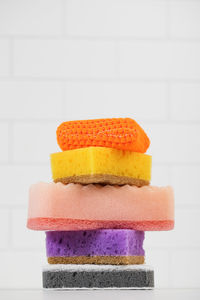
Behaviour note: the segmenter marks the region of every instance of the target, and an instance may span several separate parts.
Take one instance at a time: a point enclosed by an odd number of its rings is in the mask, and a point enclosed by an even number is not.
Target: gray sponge
[[[144,265],[128,265],[122,266],[100,265],[49,265],[43,269],[43,288],[50,289],[94,289],[118,289],[116,288],[125,289],[152,289],[154,286],[154,272],[152,268],[148,266]]]

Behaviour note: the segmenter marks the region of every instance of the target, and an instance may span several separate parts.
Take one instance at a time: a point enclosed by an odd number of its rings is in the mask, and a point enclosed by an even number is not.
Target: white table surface
[[[96,290],[68,291],[61,291],[27,290],[0,290],[0,299],[3,300],[62,300],[66,299],[73,300],[79,300],[77,299],[86,300],[105,300],[109,299],[120,300],[127,300],[131,299],[144,300],[180,300],[200,300],[200,289],[156,289],[154,290],[148,290],[144,291],[140,290]]]

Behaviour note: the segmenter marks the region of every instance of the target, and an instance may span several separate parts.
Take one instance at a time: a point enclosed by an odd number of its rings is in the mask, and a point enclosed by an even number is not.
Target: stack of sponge
[[[151,177],[151,156],[144,154],[149,147],[150,141],[143,129],[134,120],[127,118],[118,118],[114,119],[105,119],[74,121],[64,122],[57,128],[57,140],[62,152],[51,154],[51,163],[53,183],[39,183],[31,186],[29,199],[28,228],[35,230],[46,230],[46,248],[48,264],[43,270],[43,287],[48,289],[115,288],[150,289],[154,287],[154,273],[153,268],[145,264],[145,253],[143,247],[144,231],[159,230],[172,230],[174,225],[174,202],[173,191],[171,187],[157,187],[149,186]]]

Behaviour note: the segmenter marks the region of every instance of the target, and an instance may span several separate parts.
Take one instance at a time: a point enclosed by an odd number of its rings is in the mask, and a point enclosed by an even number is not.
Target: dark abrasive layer
[[[133,269],[129,268],[125,269],[119,266],[117,267],[109,268],[108,270],[99,268],[89,270],[89,269],[84,270],[83,268],[79,269],[78,267],[72,270],[63,269],[55,271],[56,270],[47,270],[43,271],[43,287],[49,289],[49,288],[56,289],[69,288],[67,289],[95,288],[93,289],[102,288],[123,288],[121,289],[130,288],[134,289],[139,288],[139,289],[148,288],[154,288],[154,274],[153,270],[137,269]]]

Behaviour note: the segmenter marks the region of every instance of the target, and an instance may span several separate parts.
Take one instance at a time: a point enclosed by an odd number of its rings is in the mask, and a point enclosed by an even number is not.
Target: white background
[[[150,232],[146,234],[145,246],[146,252],[146,262],[155,266],[156,287],[200,287],[199,271],[200,267],[200,202],[199,185],[200,161],[200,1],[196,0],[145,0],[0,0],[0,7],[0,180],[1,184],[0,211],[0,288],[41,288],[41,265],[46,263],[43,232],[34,232],[26,230],[26,220],[29,185],[40,180],[51,181],[49,161],[49,153],[59,151],[56,141],[56,128],[62,120],[127,116],[137,120],[143,127],[151,139],[151,146],[148,152],[153,155],[152,185],[173,185],[175,191],[176,211],[176,221],[175,230],[171,232]]]

